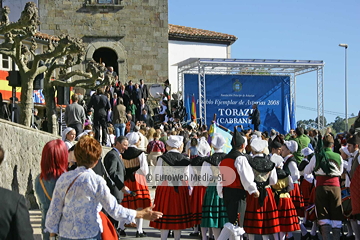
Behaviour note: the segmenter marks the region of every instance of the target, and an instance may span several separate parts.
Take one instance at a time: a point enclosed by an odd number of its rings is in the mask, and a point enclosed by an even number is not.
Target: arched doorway
[[[97,62],[100,63],[104,62],[106,65],[106,67],[112,66],[113,67],[115,72],[119,75],[118,62],[118,57],[116,53],[116,52],[109,48],[104,47],[96,49],[93,55],[93,59]]]

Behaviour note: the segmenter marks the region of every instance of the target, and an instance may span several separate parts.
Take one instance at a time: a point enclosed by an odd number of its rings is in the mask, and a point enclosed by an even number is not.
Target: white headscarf
[[[211,148],[206,139],[204,138],[206,137],[201,137],[199,141],[197,149],[198,151],[198,155],[202,157],[208,156],[210,154]]]
[[[212,146],[217,149],[222,149],[225,144],[225,140],[223,136],[220,134],[216,133],[215,132],[211,142]]]
[[[171,135],[168,137],[168,141],[167,139],[166,144],[170,146],[171,147],[176,148],[180,148],[180,147],[183,143],[183,138],[184,137],[175,135]]]
[[[76,129],[69,127],[68,127],[62,132],[62,140],[65,141],[66,139],[66,135],[71,131]]]
[[[129,145],[134,145],[139,141],[140,137],[138,132],[131,132],[127,134],[126,137],[128,140]]]
[[[296,152],[298,149],[298,145],[296,141],[292,140],[288,141],[285,141],[284,143],[286,146],[290,151],[292,153]]]

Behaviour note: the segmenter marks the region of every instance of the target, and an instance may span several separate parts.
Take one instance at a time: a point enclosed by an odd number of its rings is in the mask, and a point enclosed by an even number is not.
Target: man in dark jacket
[[[250,112],[250,118],[252,121],[253,126],[254,124],[254,130],[259,130],[260,120],[260,112],[259,112],[257,104],[253,104],[252,108],[253,110],[251,114]]]
[[[145,102],[147,101],[149,97],[149,93],[147,85],[144,84],[144,80],[142,79],[140,79],[140,82],[139,87],[141,92],[141,96],[145,101]]]
[[[116,139],[115,147],[107,153],[104,158],[104,165],[107,172],[111,180],[106,179],[108,187],[109,187],[112,195],[114,195],[118,202],[120,204],[123,199],[124,195],[128,191],[130,191],[128,187],[125,186],[124,181],[125,174],[126,172],[124,164],[122,160],[121,154],[128,148],[128,141],[126,137],[121,136]],[[117,225],[117,221],[111,218],[110,218],[116,227]]]
[[[108,98],[104,95],[104,90],[103,88],[99,88],[98,90],[97,88],[97,93],[92,96],[87,108],[88,109],[93,108],[94,110],[94,123],[95,139],[99,141],[100,143],[100,125],[102,129],[102,145],[105,146],[107,142],[107,128],[106,124],[107,120],[107,113],[111,107]]]
[[[2,196],[0,199],[0,239],[9,240],[13,239],[24,240],[33,240],[33,231],[30,223],[30,219],[28,210],[26,204],[25,198],[21,195],[15,192],[0,187],[0,195]],[[0,147],[0,165],[4,158],[4,150]]]

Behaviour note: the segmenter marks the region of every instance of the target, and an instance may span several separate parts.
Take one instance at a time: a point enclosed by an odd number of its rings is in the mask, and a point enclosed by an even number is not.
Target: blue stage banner
[[[281,133],[285,133],[284,126],[284,120],[291,118],[288,115],[290,111],[285,109],[291,104],[285,104],[287,100],[290,103],[290,76],[259,75],[205,75],[206,95],[206,121],[209,126],[215,113],[217,116],[217,123],[232,130],[236,126],[243,125],[244,129],[253,128],[249,115],[252,111],[252,105],[257,103],[260,113],[260,131],[269,131],[274,129]],[[199,118],[199,97],[198,74],[184,74],[184,97],[194,94],[197,104],[197,115]]]

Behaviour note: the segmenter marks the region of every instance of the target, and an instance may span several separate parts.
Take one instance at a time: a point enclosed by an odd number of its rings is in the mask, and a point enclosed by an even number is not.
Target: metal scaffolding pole
[[[324,116],[324,101],[323,92],[324,87],[323,84],[323,67],[318,67],[317,72],[317,121],[318,127],[319,129],[323,129],[325,127]]]
[[[205,67],[199,64],[198,68],[199,74],[198,72],[199,86],[199,112],[200,116],[199,116],[201,123],[202,124],[206,124],[206,96],[205,77]]]

